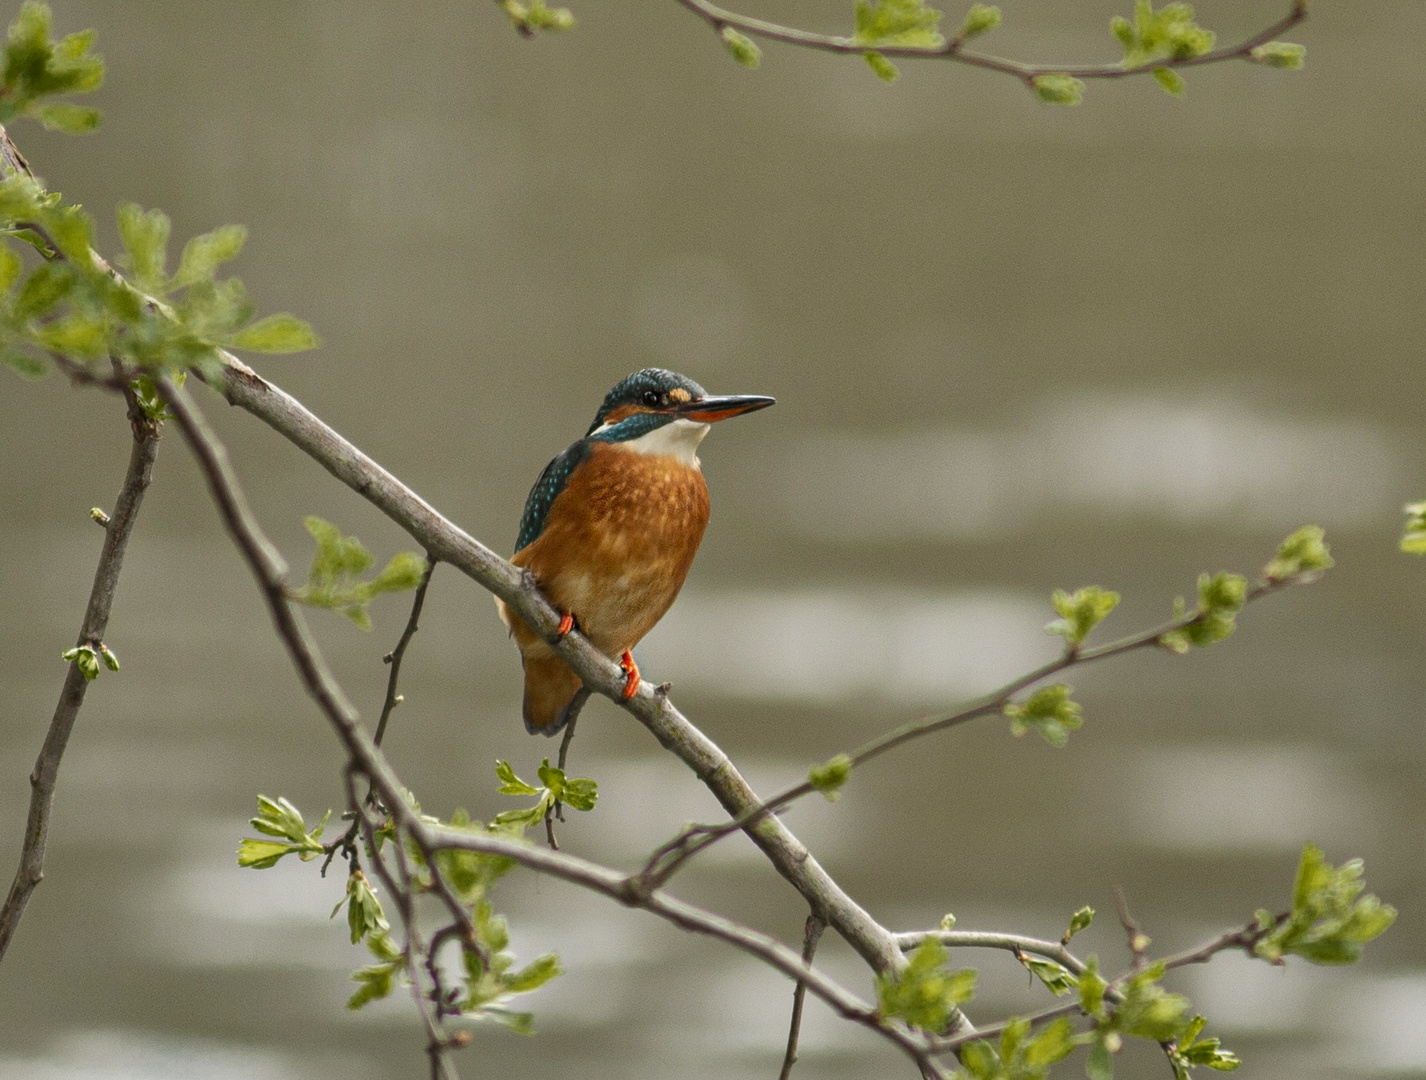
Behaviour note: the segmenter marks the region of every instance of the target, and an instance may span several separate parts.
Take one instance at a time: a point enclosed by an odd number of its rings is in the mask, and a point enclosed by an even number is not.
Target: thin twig
[[[17,871],[0,915],[0,960],[4,956],[32,894],[42,879],[49,820],[60,763],[89,684],[76,663],[71,663],[45,738],[30,777],[31,793],[25,835]],[[129,417],[133,440],[126,475],[112,514],[107,521],[103,546],[76,645],[99,645],[104,636],[130,533],[152,474],[160,436],[160,424],[146,419],[130,396]],[[8,137],[0,146],[9,146]]]
[[[801,1023],[806,991],[806,981],[799,978],[794,989],[792,1014],[790,1019],[787,1045],[779,1080],[789,1080],[792,1069],[798,1058],[797,1054]],[[804,964],[811,966],[817,946],[826,924],[815,912],[809,914],[805,924],[802,957]]]
[[[1132,956],[1132,971],[1140,971],[1147,964],[1147,950],[1152,941],[1131,914],[1125,894],[1121,886],[1116,885],[1113,890],[1117,915],[1126,936],[1126,940]]]
[[[676,0],[684,7],[706,22],[717,32],[731,28],[755,37],[819,51],[848,54],[863,54],[870,51],[902,59],[937,59],[953,61],[1010,75],[1028,84],[1041,75],[1067,75],[1082,79],[1115,79],[1140,75],[1163,68],[1191,67],[1249,57],[1254,49],[1271,41],[1307,18],[1307,0],[1295,0],[1288,14],[1268,27],[1241,42],[1191,57],[1158,59],[1133,66],[1115,65],[1061,66],[1025,63],[964,50],[964,37],[955,34],[939,46],[891,45],[870,45],[850,37],[822,34],[739,14],[719,7],[705,0]]]
[[[408,644],[419,628],[418,623],[424,604],[428,587],[437,561],[427,553],[426,567],[415,593],[410,614],[404,630],[394,649],[383,658],[390,667],[385,698],[373,741],[377,746],[381,746],[391,713],[403,698],[397,691],[402,661]]]
[[[1093,649],[1067,648],[1059,657],[1019,677],[991,693],[949,713],[909,723],[877,737],[846,756],[854,768],[914,740],[958,726],[979,717],[1002,714],[1015,695],[1044,680],[1069,669],[1147,648],[1162,647],[1165,636],[1197,621],[1204,612],[1196,610],[1148,630]],[[642,872],[656,885],[664,884],[683,864],[729,834],[747,830],[794,802],[818,789],[808,780],[793,786],[720,825],[696,825],[688,827],[651,853]],[[1310,572],[1258,583],[1245,594],[1244,606],[1286,587],[1315,580],[1320,575]]]

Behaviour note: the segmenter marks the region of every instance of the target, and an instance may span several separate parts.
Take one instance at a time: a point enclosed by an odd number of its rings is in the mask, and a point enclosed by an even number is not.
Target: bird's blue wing
[[[517,553],[537,539],[544,529],[550,508],[576,468],[586,460],[590,452],[588,440],[579,440],[552,460],[545,468],[529,493],[521,520],[519,534],[515,549]]]

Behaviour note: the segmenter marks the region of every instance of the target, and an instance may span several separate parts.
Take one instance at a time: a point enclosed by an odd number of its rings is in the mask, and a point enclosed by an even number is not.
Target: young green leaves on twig
[[[962,1062],[969,1076],[977,1080],[1037,1080],[1047,1075],[1050,1067],[1067,1057],[1083,1041],[1083,1037],[1076,1035],[1071,1021],[1060,1017],[1031,1038],[1032,1025],[1028,1019],[1019,1018],[1010,1021],[1006,1026],[997,1045],[985,1040],[977,1040],[966,1045],[962,1051]]]
[[[1075,653],[1091,631],[1118,606],[1121,596],[1116,592],[1095,586],[1085,586],[1072,594],[1056,589],[1052,596],[1052,605],[1060,618],[1048,624],[1045,629],[1047,633],[1064,637],[1071,653]]]
[[[1287,918],[1280,921],[1268,911],[1258,912],[1259,927],[1270,931],[1255,945],[1254,952],[1259,957],[1278,964],[1286,954],[1300,955],[1314,964],[1337,965],[1353,963],[1360,958],[1363,946],[1389,928],[1395,920],[1397,911],[1371,894],[1363,895],[1362,860],[1353,859],[1336,868],[1327,863],[1321,850],[1310,844],[1303,851],[1294,886],[1292,909]]]
[[[239,254],[246,233],[241,227],[227,226],[189,241],[173,277],[165,272],[170,223],[164,214],[124,204],[116,214],[125,252],[118,262],[133,278],[132,282],[117,275],[93,253],[94,225],[89,216],[21,173],[0,181],[0,231],[39,249],[47,260],[24,276],[23,264],[12,248],[0,248],[0,361],[31,377],[45,373],[49,357],[73,365],[101,365],[106,375],[110,358],[140,372],[181,372],[189,367],[214,368],[220,363],[219,349],[229,347],[261,352],[296,352],[314,347],[317,339],[308,325],[288,313],[254,321],[255,309],[237,278],[216,279],[218,266]]]
[[[307,584],[291,593],[292,599],[300,603],[338,611],[363,630],[371,630],[371,622],[367,607],[374,598],[383,593],[409,590],[418,587],[426,568],[425,559],[411,552],[398,552],[375,578],[363,582],[359,577],[373,565],[374,558],[356,538],[343,536],[337,527],[315,516],[305,518],[305,526],[317,543]]]
[[[116,655],[101,641],[78,646],[65,651],[61,657],[64,661],[75,664],[86,681],[94,681],[98,676],[101,664],[116,673],[121,669]]]
[[[910,46],[930,50],[942,48],[947,43],[939,30],[942,13],[927,6],[923,0],[857,0],[855,7],[855,27],[852,40],[858,45],[873,46]],[[899,75],[897,68],[873,47],[863,54],[868,67],[884,82],[893,82]]]
[[[1035,729],[1052,747],[1061,748],[1067,744],[1070,732],[1077,730],[1083,725],[1081,706],[1070,698],[1073,688],[1064,684],[1052,684],[1039,690],[1023,701],[1005,703],[1002,711],[1011,721],[1012,733],[1018,738]]]
[[[542,760],[538,773],[542,786],[536,787],[520,779],[507,761],[497,761],[496,772],[501,784],[498,790],[500,794],[516,796],[533,796],[537,798],[535,806],[501,812],[495,819],[495,825],[517,826],[523,829],[538,824],[553,807],[555,803],[559,802],[581,811],[593,810],[598,796],[596,781],[588,778],[567,778],[563,770],[551,765],[547,758]]]
[[[104,60],[89,51],[96,37],[92,29],[69,35],[56,42],[51,38],[52,14],[47,4],[26,0],[11,26],[4,52],[3,80],[0,84],[0,126],[20,117],[33,118],[48,128],[71,134],[87,133],[97,128],[100,118],[98,110],[46,99],[95,91],[104,81]]]
[[[542,31],[551,32],[567,31],[575,26],[575,19],[569,8],[549,8],[543,0],[500,0],[500,5],[518,33],[529,38]]]
[[[954,971],[947,969],[948,952],[939,940],[930,935],[912,953],[905,969],[899,974],[878,974],[876,981],[878,1011],[884,1017],[901,1019],[911,1026],[933,1033],[940,1032],[947,1024],[955,1008],[973,997],[977,976],[973,969]]]
[[[331,811],[327,812],[315,828],[309,832],[302,814],[292,803],[281,797],[274,799],[258,794],[259,814],[250,820],[252,827],[267,836],[277,838],[273,840],[246,838],[240,841],[238,852],[239,867],[259,869],[272,868],[286,855],[297,854],[302,861],[310,861],[326,851],[320,840]]]

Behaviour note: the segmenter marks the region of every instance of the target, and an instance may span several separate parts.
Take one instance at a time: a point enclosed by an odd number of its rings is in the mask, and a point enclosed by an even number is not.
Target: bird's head
[[[613,387],[606,396],[587,434],[592,435],[602,430],[606,435],[629,428],[629,436],[636,436],[677,420],[686,420],[703,425],[773,405],[775,398],[754,395],[709,395],[699,384],[684,376],[661,368],[647,368],[632,374]]]

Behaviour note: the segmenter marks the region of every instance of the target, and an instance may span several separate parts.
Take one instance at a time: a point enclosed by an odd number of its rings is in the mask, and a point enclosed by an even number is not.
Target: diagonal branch
[[[500,855],[529,868],[603,894],[626,905],[646,910],[689,931],[710,935],[743,950],[805,985],[838,1013],[881,1034],[915,1060],[925,1075],[946,1080],[946,1073],[931,1056],[931,1042],[896,1020],[887,1019],[773,938],[656,891],[645,891],[638,879],[566,853],[538,848],[505,837],[436,826],[421,819],[404,799],[401,783],[358,719],[290,601],[284,582],[286,567],[251,514],[224,450],[185,390],[164,376],[154,382],[197,458],[223,520],[257,580],[278,633],[308,691],[331,722],[351,759],[351,768],[367,775],[397,824],[428,857],[438,850],[457,849]],[[897,946],[890,932],[877,926],[893,949]],[[962,1020],[958,1030],[969,1030],[969,1024]]]
[[[561,618],[528,577],[440,514],[422,498],[300,403],[228,353],[218,392],[276,430],[388,516],[424,546],[431,560],[448,563],[505,601],[527,624],[552,641]],[[723,751],[684,717],[668,698],[646,681],[631,700],[621,698],[626,678],[616,663],[593,647],[576,629],[559,641],[555,649],[592,690],[623,706],[696,774],[734,818],[759,806],[762,802]],[[831,878],[801,842],[775,817],[747,825],[747,833],[779,872],[836,931],[878,972],[899,971],[905,962],[890,932],[880,925]]]
[[[54,714],[31,775],[31,794],[26,829],[18,869],[0,915],[0,960],[5,954],[31,896],[42,879],[50,814],[60,763],[90,683],[76,662],[70,664]],[[129,395],[129,416],[133,439],[126,475],[112,515],[105,524],[106,534],[77,645],[99,646],[105,633],[127,543],[146,489],[150,483],[160,435],[159,424],[145,418]],[[1,147],[10,145],[0,128]]]

